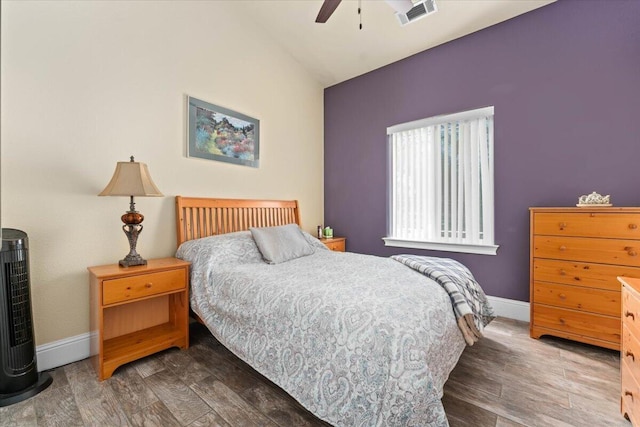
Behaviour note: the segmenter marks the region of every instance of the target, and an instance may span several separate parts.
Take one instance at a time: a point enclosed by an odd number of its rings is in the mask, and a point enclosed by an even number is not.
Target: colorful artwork
[[[259,120],[241,114],[188,96],[189,121],[188,132],[188,156],[222,161],[255,167],[258,167],[259,153]]]

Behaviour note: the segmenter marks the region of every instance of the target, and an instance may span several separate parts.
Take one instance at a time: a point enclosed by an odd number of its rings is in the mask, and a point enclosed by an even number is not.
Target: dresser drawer
[[[559,284],[539,282],[535,282],[533,295],[534,303],[542,304],[601,314],[619,317],[621,308],[621,295],[620,291],[616,291],[604,290]]]
[[[121,278],[108,280],[104,280],[103,285],[103,305],[112,304],[130,300],[159,294],[176,290],[180,290],[186,288],[186,283],[184,269],[178,269]]]
[[[540,281],[560,283],[579,286],[620,291],[620,283],[615,279],[619,276],[626,277],[640,277],[640,268],[629,267],[625,266],[577,262],[539,258],[533,259],[533,277],[534,281]]]
[[[554,307],[533,303],[534,322],[536,326],[563,331],[573,334],[590,337],[605,341],[616,343],[620,343],[621,326],[619,317],[613,317]]]
[[[640,379],[640,343],[627,325],[623,324],[622,350],[621,357],[627,364],[631,372],[634,377]]]
[[[594,237],[628,239],[640,239],[640,219],[637,214],[617,213],[603,213],[595,212],[573,213],[565,212],[567,213],[536,213],[534,224],[534,234],[541,235],[571,236],[580,237]]]
[[[623,299],[622,308],[622,321],[636,337],[640,338],[640,296],[626,285],[622,286],[622,301]]]
[[[625,359],[621,364],[621,412],[627,414],[630,419],[632,426],[637,426],[640,422],[640,388],[637,383],[637,381],[633,376],[632,372]]]
[[[535,235],[533,239],[533,256],[536,258],[544,258],[612,264],[622,265],[636,267],[640,267],[640,241],[584,238],[575,237],[539,236]]]

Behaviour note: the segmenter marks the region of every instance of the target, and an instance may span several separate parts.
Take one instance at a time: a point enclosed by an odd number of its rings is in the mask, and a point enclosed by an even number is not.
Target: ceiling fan
[[[341,2],[343,0],[324,0],[315,22],[318,23],[325,23],[333,13]],[[391,6],[397,13],[405,14],[412,9],[416,5],[413,3],[419,3],[421,0],[385,0],[385,2]]]

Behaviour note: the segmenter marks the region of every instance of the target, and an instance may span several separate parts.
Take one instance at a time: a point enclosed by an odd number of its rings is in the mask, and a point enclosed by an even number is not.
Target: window
[[[386,246],[393,246],[495,255],[498,247],[494,242],[493,107],[488,107],[444,116],[439,116],[393,126],[387,129],[389,152],[388,237],[383,238]]]

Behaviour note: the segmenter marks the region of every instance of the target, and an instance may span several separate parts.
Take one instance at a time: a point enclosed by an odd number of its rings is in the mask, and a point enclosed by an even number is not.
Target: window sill
[[[382,239],[385,241],[385,246],[433,250],[452,252],[467,253],[489,255],[497,255],[497,250],[500,245],[479,245],[456,243],[444,243],[432,242],[416,241],[386,237]]]

